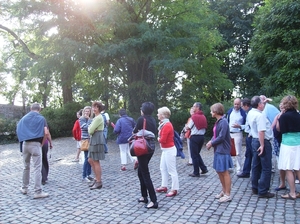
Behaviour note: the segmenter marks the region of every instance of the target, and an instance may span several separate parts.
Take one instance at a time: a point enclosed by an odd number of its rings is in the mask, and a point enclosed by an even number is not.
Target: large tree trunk
[[[140,111],[141,104],[144,102],[149,101],[157,105],[157,101],[156,80],[155,75],[153,69],[149,67],[150,62],[150,58],[142,59],[137,63],[132,64],[128,64],[128,95],[129,97],[128,102],[129,112],[136,113]]]

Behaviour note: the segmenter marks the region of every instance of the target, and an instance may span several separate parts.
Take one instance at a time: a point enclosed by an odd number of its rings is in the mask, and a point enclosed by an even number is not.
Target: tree
[[[269,0],[264,7],[261,8],[255,20],[255,31],[253,39],[251,43],[251,52],[247,60],[247,66],[253,70],[257,70],[258,78],[261,78],[261,86],[263,86],[264,93],[268,95],[278,95],[285,90],[295,90],[296,94],[300,95],[300,43],[299,39],[300,31],[300,1],[284,0],[281,1]]]
[[[253,34],[253,28],[252,26],[254,17],[258,8],[264,2],[261,0],[210,0],[210,7],[214,10],[220,15],[225,18],[225,22],[220,24],[218,28],[220,32],[223,36],[227,44],[222,45],[218,50],[222,52],[228,52],[225,58],[225,62],[222,67],[222,72],[224,72],[233,83],[234,87],[239,87],[242,95],[247,94],[249,83],[251,77],[245,76],[245,74],[242,70],[246,56],[248,55],[250,48],[250,42],[252,38]],[[228,101],[231,97],[233,89],[228,91],[226,97]]]

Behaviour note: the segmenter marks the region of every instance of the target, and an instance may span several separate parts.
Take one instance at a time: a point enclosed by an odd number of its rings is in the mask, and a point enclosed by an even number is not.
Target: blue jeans
[[[266,140],[264,140],[264,151],[262,155],[258,156],[258,152],[257,150],[260,146],[259,140],[253,137],[252,142],[252,150],[253,154],[252,163],[252,189],[258,190],[258,194],[261,195],[268,193],[270,186],[271,177],[272,161],[272,147],[270,141]]]
[[[252,160],[252,136],[248,137],[247,135],[246,140],[246,146],[245,159],[243,169],[243,174],[250,175]]]
[[[199,175],[199,167],[203,172],[208,170],[204,163],[200,154],[200,152],[204,143],[204,136],[202,135],[192,135],[190,138],[190,150],[193,164],[194,170],[193,174],[198,175]]]
[[[90,175],[91,175],[91,166],[88,161],[88,151],[84,151],[84,156],[83,171],[83,178],[85,178]]]
[[[107,142],[108,128],[106,128],[108,127],[104,128],[103,133],[105,140],[104,149],[106,150],[104,150],[106,154],[108,151]]]

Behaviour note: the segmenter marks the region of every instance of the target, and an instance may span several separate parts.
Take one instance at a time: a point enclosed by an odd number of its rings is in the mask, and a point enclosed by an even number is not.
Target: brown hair
[[[101,102],[96,101],[92,103],[92,107],[97,107],[99,110],[99,112],[103,111],[105,107],[104,106]]]
[[[213,104],[210,108],[210,110],[218,115],[222,115],[220,116],[224,115],[225,111],[224,106],[220,103],[217,103]]]
[[[290,109],[294,109],[297,110],[298,108],[298,101],[296,97],[291,95],[287,95],[289,96],[285,96],[281,101],[282,107],[286,110]]]

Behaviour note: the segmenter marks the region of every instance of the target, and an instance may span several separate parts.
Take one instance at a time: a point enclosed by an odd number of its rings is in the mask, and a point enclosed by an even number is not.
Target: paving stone
[[[203,148],[201,154],[208,168],[209,172],[199,178],[192,178],[187,175],[192,172],[193,168],[186,165],[187,159],[177,159],[177,169],[179,177],[180,189],[177,196],[168,199],[164,194],[157,194],[159,209],[145,209],[144,204],[136,202],[140,195],[140,191],[137,171],[133,169],[133,164],[127,164],[127,171],[120,171],[120,158],[118,145],[113,141],[108,142],[109,152],[101,163],[103,170],[103,189],[90,191],[88,184],[82,182],[82,155],[79,163],[71,162],[76,152],[76,142],[70,138],[53,139],[54,148],[51,150],[50,171],[47,184],[43,186],[44,191],[51,195],[47,198],[33,200],[33,170],[31,166],[31,177],[28,195],[23,195],[19,192],[23,170],[22,157],[18,151],[19,144],[0,145],[0,187],[1,191],[0,206],[0,223],[49,223],[53,224],[70,223],[164,223],[168,224],[193,223],[260,223],[300,223],[300,213],[299,209],[300,199],[294,201],[281,199],[280,195],[286,192],[276,192],[275,198],[269,199],[259,199],[256,195],[252,195],[250,178],[243,179],[237,178],[235,171],[231,173],[232,181],[232,203],[220,203],[213,197],[221,191],[221,186],[217,173],[212,169],[213,157],[213,151],[209,151]],[[158,146],[156,151],[149,164],[150,173],[155,187],[161,186],[161,176],[159,166],[161,152]],[[271,177],[271,193],[279,184],[278,171]],[[297,189],[300,192],[300,185],[296,185]],[[187,153],[186,146],[183,152]]]

